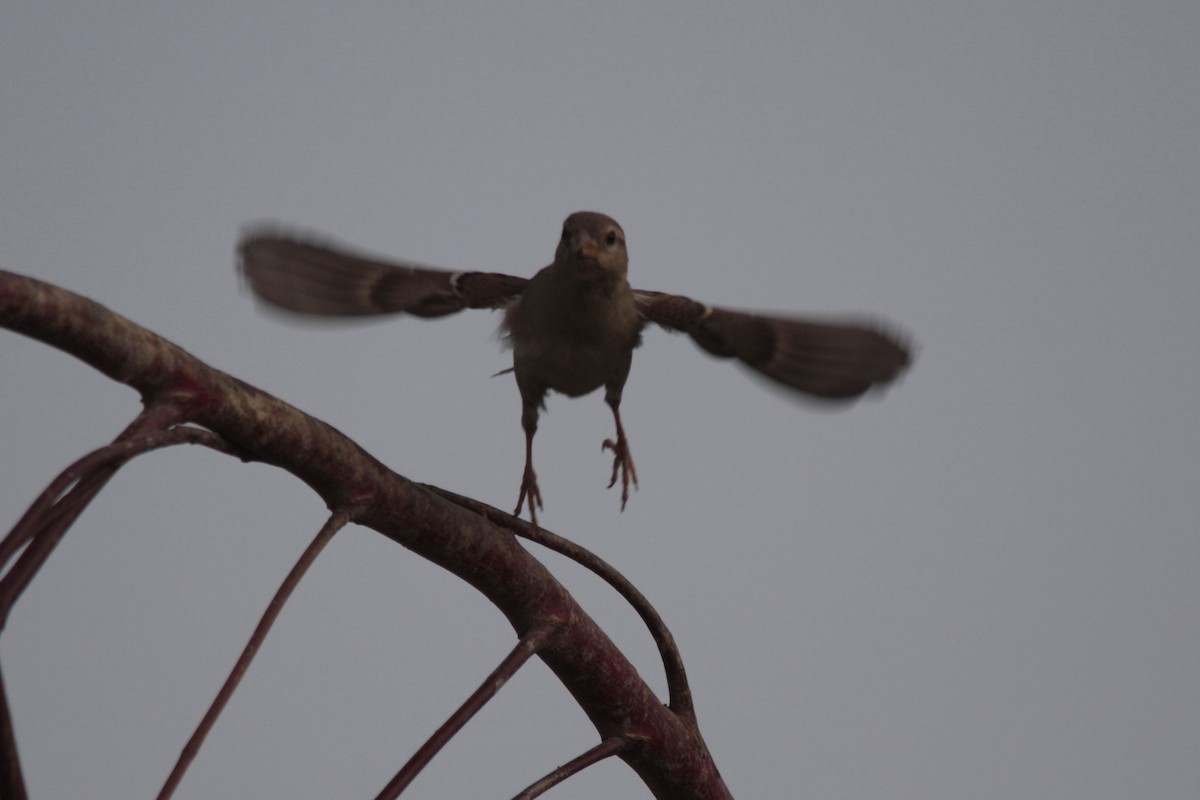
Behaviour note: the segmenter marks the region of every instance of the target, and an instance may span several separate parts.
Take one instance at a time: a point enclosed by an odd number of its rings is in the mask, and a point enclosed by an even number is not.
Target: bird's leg
[[[527,499],[531,523],[536,530],[537,526],[536,514],[538,509],[543,508],[543,504],[532,463],[532,444],[534,435],[536,431],[536,405],[531,420],[528,410],[522,417],[523,426],[526,433],[525,464],[518,502],[513,516],[520,517],[522,507]]]
[[[602,450],[608,449],[613,451],[614,455],[613,470],[608,488],[613,488],[620,474],[622,486],[621,507],[623,512],[629,495],[629,488],[631,481],[636,490],[638,484],[636,470],[632,460],[628,444],[619,414],[619,399],[606,398],[614,416],[617,436],[616,440],[606,439],[602,444]]]

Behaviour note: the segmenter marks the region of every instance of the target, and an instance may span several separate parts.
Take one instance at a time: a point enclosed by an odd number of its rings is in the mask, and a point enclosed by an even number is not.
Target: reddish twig
[[[377,796],[377,800],[395,800],[419,773],[449,741],[499,690],[542,646],[560,626],[551,622],[544,622],[524,633],[507,657],[502,662],[451,716],[417,751]]]
[[[115,441],[84,456],[58,475],[34,502],[0,544],[0,569],[20,550],[20,557],[0,580],[0,630],[4,627],[13,605],[76,519],[117,470],[135,455],[178,444],[202,444],[226,453],[231,451],[216,434],[199,428],[181,427],[149,433],[141,433],[147,426],[160,424],[164,421],[143,412]]]
[[[695,726],[696,721],[692,697],[682,658],[672,634],[661,617],[648,600],[625,576],[597,555],[578,544],[479,501],[430,485],[424,485],[427,489],[512,531],[517,535],[541,545],[574,561],[603,579],[630,604],[646,625],[659,650],[668,687],[669,708]]]
[[[603,741],[574,759],[550,772],[515,796],[512,800],[532,800],[559,783],[589,766],[619,753],[631,744],[627,739],[620,737],[613,737]]]
[[[13,727],[2,675],[0,675],[0,796],[8,800],[27,800],[27,791],[24,783],[19,756],[17,751]]]
[[[171,796],[199,751],[204,740],[234,692],[284,605],[306,572],[336,532],[354,518],[353,509],[337,509],[329,518],[292,568],[271,600],[233,668],[181,753],[175,765],[157,796],[158,800],[165,800]]]

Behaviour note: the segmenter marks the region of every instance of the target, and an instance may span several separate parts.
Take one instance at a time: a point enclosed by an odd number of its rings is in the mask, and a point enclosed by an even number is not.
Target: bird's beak
[[[587,232],[581,231],[575,234],[571,240],[571,250],[576,256],[591,260],[597,259],[600,249],[599,243]]]

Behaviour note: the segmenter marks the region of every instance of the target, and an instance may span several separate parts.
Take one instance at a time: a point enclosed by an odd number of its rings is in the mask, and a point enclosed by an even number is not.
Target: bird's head
[[[618,223],[606,215],[595,212],[574,212],[564,221],[561,239],[558,246],[555,259],[557,263],[575,265],[584,269],[594,265],[605,272],[624,277],[627,272],[628,260],[624,232]]]

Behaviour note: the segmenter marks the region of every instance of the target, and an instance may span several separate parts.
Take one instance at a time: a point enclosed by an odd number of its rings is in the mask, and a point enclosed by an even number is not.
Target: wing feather
[[[422,317],[444,316],[467,308],[503,308],[521,294],[529,279],[495,273],[450,271],[397,260],[381,260],[352,253],[340,247],[316,243],[265,230],[248,234],[239,245],[240,269],[255,295],[276,307],[297,313],[328,316],[358,316],[404,313]]]
[[[767,377],[789,388],[817,397],[829,399],[851,399],[895,379],[911,361],[910,348],[897,334],[872,321],[819,320],[746,313],[710,306],[681,296],[640,290],[637,294],[641,313],[645,319],[668,329],[686,333],[704,350],[717,357],[737,359]]]

